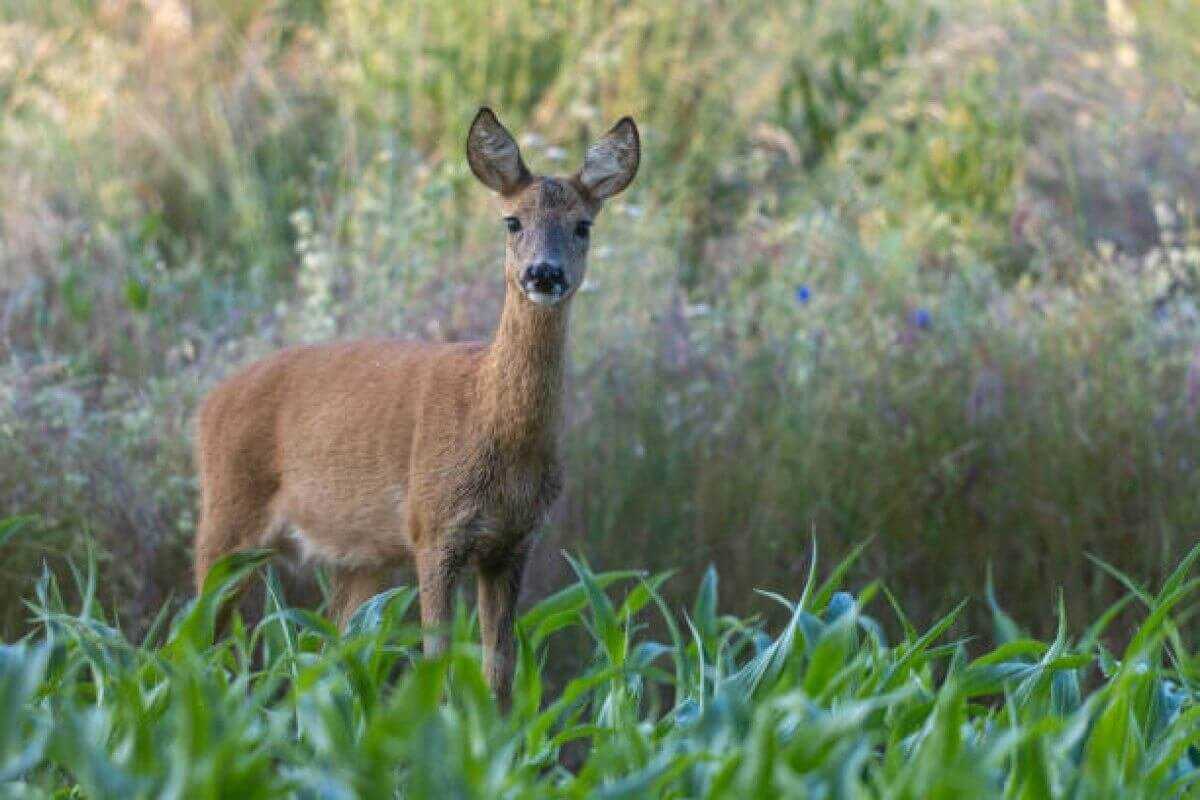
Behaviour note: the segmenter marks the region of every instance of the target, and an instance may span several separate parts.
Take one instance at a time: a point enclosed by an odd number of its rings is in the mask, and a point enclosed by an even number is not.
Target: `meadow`
[[[1043,778],[1068,794],[1135,781],[1151,797],[1186,773],[1147,758],[1179,759],[1191,719],[1190,593],[1176,599],[1177,624],[1153,617],[1200,528],[1200,8],[1190,0],[761,0],[406,2],[350,0],[7,0],[0,2],[0,520],[0,633],[6,642],[4,703],[25,721],[7,729],[4,775],[47,790],[77,781],[91,796],[123,791],[196,795],[229,759],[245,764],[247,787],[353,794],[369,774],[416,796],[418,749],[453,740],[467,795],[491,784],[581,794],[634,774],[688,796],[833,765],[868,793],[926,797],[941,779],[1037,797]],[[361,636],[336,642],[325,623],[266,591],[266,616],[215,645],[191,596],[189,548],[196,521],[191,418],[201,395],[238,365],[291,343],[366,335],[448,340],[489,336],[500,309],[503,229],[463,159],[464,130],[480,104],[496,107],[536,171],[575,170],[585,142],[625,113],[639,120],[645,154],[638,180],[597,219],[588,283],[573,304],[565,494],[542,536],[524,595],[530,659],[544,658],[545,701],[526,685],[519,723],[496,715],[478,693],[466,638],[447,661],[407,667],[413,640],[403,590]],[[609,572],[676,573],[651,591],[630,574],[612,585],[614,608],[640,603],[649,616],[607,610],[560,551]],[[814,540],[829,564],[858,552],[839,579],[857,600],[831,613],[831,592],[802,595]],[[61,754],[96,739],[89,756],[128,783],[103,788],[105,769],[63,777]],[[692,597],[718,564],[725,615],[699,624]],[[573,599],[554,648],[533,633],[563,591]],[[593,766],[556,771],[574,738],[592,741]],[[734,700],[719,688],[747,669],[764,674]],[[748,667],[790,631],[777,667]],[[320,586],[286,586],[286,598],[320,601]],[[829,735],[796,738],[788,732],[819,718]],[[961,672],[971,666],[998,679],[973,687]],[[595,634],[603,644],[596,660],[578,645]],[[1180,717],[1149,709],[1180,696]],[[335,763],[352,739],[363,761]],[[1024,632],[994,623],[1001,605]],[[1090,746],[1099,726],[1119,744]],[[935,761],[962,766],[915,778]],[[1109,768],[1090,752],[1121,753]],[[942,755],[908,759],[927,743]]]

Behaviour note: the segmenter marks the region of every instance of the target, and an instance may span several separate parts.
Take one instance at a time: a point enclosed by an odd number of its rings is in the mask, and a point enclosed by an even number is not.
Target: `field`
[[[850,781],[871,796],[969,796],[979,785],[1021,796],[1186,791],[1191,777],[1195,622],[1190,582],[1174,576],[1200,531],[1200,13],[1194,0],[758,0],[406,2],[379,0],[0,0],[0,521],[0,639],[6,642],[0,700],[11,713],[0,774],[37,792],[78,782],[85,796],[219,793],[213,781],[342,797],[461,778],[463,794],[620,792],[642,779],[684,796],[749,790],[760,781]],[[501,718],[481,696],[464,616],[453,657],[408,668],[414,637],[404,589],[355,637],[339,642],[314,615],[323,587],[281,574],[267,581],[265,617],[214,646],[207,628],[212,600],[191,606],[189,551],[197,507],[191,431],[199,397],[237,366],[288,344],[376,334],[445,341],[489,336],[501,307],[503,228],[462,155],[466,126],[481,103],[495,107],[536,171],[574,171],[587,141],[627,113],[638,119],[645,153],[638,179],[596,221],[587,283],[572,307],[565,492],[540,539],[523,596],[528,641],[516,717]],[[830,590],[804,593],[814,542],[829,565],[856,553]],[[611,613],[561,552],[613,579]],[[413,767],[435,749],[457,758],[444,776]],[[717,616],[708,588],[716,564],[725,616]],[[1179,590],[1176,623],[1154,613]]]

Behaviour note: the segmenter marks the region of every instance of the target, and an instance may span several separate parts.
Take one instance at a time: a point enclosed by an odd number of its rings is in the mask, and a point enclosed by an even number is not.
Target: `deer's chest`
[[[506,546],[521,540],[541,524],[560,493],[562,484],[561,471],[557,458],[549,454],[542,457],[517,458],[496,456],[479,459],[459,475],[458,485],[447,499],[455,526],[482,545]]]
[[[498,526],[517,532],[527,532],[542,523],[546,514],[561,491],[560,468],[554,459],[544,459],[500,465],[491,483],[483,493],[481,511]]]

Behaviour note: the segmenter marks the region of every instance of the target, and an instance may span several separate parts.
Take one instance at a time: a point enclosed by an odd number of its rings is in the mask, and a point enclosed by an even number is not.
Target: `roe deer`
[[[466,565],[477,569],[479,615],[487,679],[502,703],[507,703],[514,663],[513,617],[531,532],[538,526],[562,487],[556,444],[562,415],[564,358],[570,300],[584,279],[590,227],[604,200],[630,185],[640,162],[640,141],[635,123],[627,116],[587,149],[582,170],[567,178],[532,176],[514,140],[489,108],[481,109],[472,122],[467,139],[467,159],[475,177],[498,194],[507,236],[504,303],[498,329],[491,343],[420,344],[381,340],[293,347],[253,364],[213,389],[199,411],[197,456],[201,488],[201,515],[195,543],[195,576],[198,591],[215,559],[238,549],[295,542],[305,556],[331,568],[334,610],[343,627],[356,607],[382,589],[384,576],[403,559],[415,562],[427,654],[443,650],[454,584]]]

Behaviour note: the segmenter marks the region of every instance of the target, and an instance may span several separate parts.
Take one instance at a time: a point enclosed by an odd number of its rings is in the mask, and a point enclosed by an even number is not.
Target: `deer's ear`
[[[631,183],[637,172],[640,161],[640,136],[632,118],[626,117],[616,123],[614,127],[588,147],[583,166],[577,178],[595,200],[602,200],[621,192]]]
[[[472,171],[481,182],[500,194],[511,194],[529,181],[530,174],[521,157],[517,143],[510,133],[504,128],[490,108],[484,107],[479,110],[470,127],[467,139],[467,158]]]

